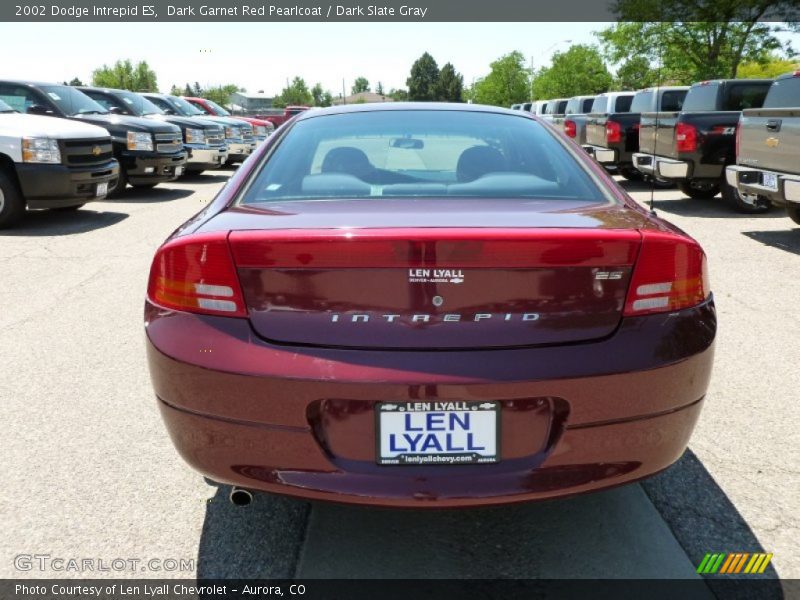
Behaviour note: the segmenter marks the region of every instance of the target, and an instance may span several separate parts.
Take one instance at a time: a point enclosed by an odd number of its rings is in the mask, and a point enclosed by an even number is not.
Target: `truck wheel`
[[[762,196],[752,195],[743,196],[736,187],[729,185],[725,179],[722,185],[722,193],[723,199],[740,212],[748,214],[754,214],[763,213],[769,210],[771,206],[771,202],[766,198]]]
[[[800,205],[792,204],[788,204],[786,207],[787,213],[790,219],[796,224],[800,225]]]
[[[63,212],[69,212],[76,211],[83,207],[85,205],[83,204],[76,204],[78,205],[73,205],[53,208],[52,210]]]
[[[107,199],[116,198],[120,197],[125,190],[128,184],[126,171],[121,167],[119,171],[119,176],[116,185],[112,187],[110,185],[107,195]]]
[[[132,187],[136,189],[150,189],[154,188],[157,184],[158,183],[141,183],[137,184],[131,184]]]
[[[0,170],[0,229],[11,227],[20,221],[25,213],[25,203],[15,180],[6,172]]]
[[[627,180],[632,181],[641,181],[643,178],[643,174],[634,167],[623,167],[618,170],[620,175]]]
[[[678,183],[678,186],[681,192],[688,197],[695,199],[710,199],[715,197],[720,191],[720,186],[716,184],[696,182],[691,180]]]

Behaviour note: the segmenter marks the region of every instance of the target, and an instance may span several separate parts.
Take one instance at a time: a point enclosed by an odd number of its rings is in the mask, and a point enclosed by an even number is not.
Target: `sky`
[[[552,53],[567,49],[571,43],[594,43],[593,33],[609,24],[595,23],[327,23],[14,23],[0,23],[0,55],[14,58],[0,62],[0,77],[59,82],[77,77],[89,84],[92,71],[103,64],[113,64],[117,59],[146,60],[157,74],[160,90],[168,92],[173,84],[199,83],[204,86],[234,83],[252,92],[278,93],[294,75],[303,77],[310,86],[318,82],[337,96],[341,91],[344,77],[348,95],[355,77],[365,76],[373,88],[381,80],[385,89],[405,87],[411,65],[425,50],[431,53],[440,66],[449,61],[464,75],[466,85],[488,73],[491,61],[513,50],[520,50],[536,68],[549,64]]]

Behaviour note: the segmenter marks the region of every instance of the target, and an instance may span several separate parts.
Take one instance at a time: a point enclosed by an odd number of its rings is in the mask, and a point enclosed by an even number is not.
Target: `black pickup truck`
[[[71,119],[103,127],[111,134],[114,156],[121,166],[116,185],[108,190],[109,197],[119,195],[129,182],[134,187],[153,187],[159,183],[174,180],[182,174],[186,161],[181,130],[175,125],[148,119],[111,114],[103,107],[74,87],[54,84],[1,80],[0,85],[0,97],[13,99],[18,104],[23,105],[26,113],[31,114]]]
[[[641,179],[641,174],[633,168],[631,155],[638,147],[638,129],[639,115],[629,113],[635,92],[612,92],[600,94],[596,97],[586,118],[586,143],[582,147],[603,166],[614,168],[626,179]]]
[[[634,157],[634,164],[641,172],[676,182],[683,193],[692,198],[714,198],[722,189],[723,197],[744,212],[761,212],[769,208],[768,204],[752,204],[743,200],[734,186],[728,185],[725,180],[725,166],[735,163],[735,132],[742,109],[761,108],[772,80],[748,79],[744,80],[713,80],[693,84],[686,95],[681,112],[658,112],[642,114],[640,126],[640,151]]]

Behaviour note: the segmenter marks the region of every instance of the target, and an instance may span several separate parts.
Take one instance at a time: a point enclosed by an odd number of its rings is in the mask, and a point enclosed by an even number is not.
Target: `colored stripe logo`
[[[763,574],[773,558],[773,553],[740,553],[707,553],[700,564],[697,568],[696,572],[700,574],[735,574],[739,573],[752,574]]]

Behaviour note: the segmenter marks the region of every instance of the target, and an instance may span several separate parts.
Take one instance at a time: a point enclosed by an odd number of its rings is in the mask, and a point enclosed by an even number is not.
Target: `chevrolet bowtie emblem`
[[[102,150],[100,146],[94,146],[92,149],[92,154],[95,156],[99,156],[102,152]]]

